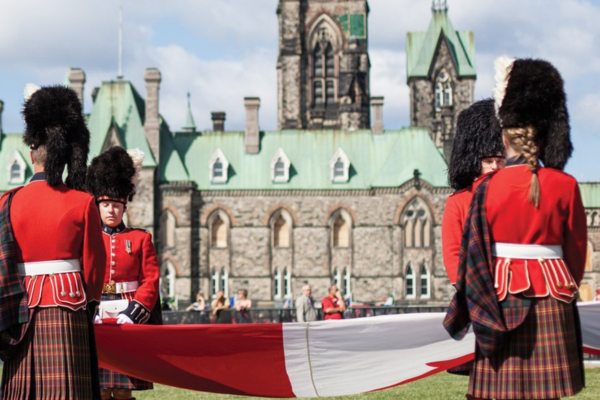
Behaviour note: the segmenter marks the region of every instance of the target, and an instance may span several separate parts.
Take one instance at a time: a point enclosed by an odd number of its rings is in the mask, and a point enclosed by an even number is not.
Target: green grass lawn
[[[466,391],[468,378],[445,373],[442,373],[411,383],[393,388],[370,393],[351,396],[333,397],[328,399],[348,399],[384,400],[391,399],[430,400],[464,400]],[[192,399],[223,400],[260,399],[244,396],[223,395],[179,389],[161,385],[155,385],[155,390],[149,391],[133,392],[137,400],[164,399],[175,400]],[[596,400],[600,398],[600,368],[586,368],[586,381],[587,387],[578,395],[571,398],[575,400]]]
[[[385,390],[360,395],[337,397],[332,397],[328,399],[357,399],[376,400],[399,399],[422,400],[464,400],[467,386],[468,378],[445,373],[441,373],[408,384]],[[134,392],[137,400],[154,399],[204,399],[211,400],[258,399],[250,397],[242,396],[221,395],[177,389],[156,384],[154,391]],[[600,400],[600,368],[586,368],[586,381],[587,387],[578,395],[571,398],[575,400]]]

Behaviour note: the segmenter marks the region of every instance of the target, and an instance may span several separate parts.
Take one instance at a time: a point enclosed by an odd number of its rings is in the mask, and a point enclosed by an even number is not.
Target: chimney
[[[99,87],[94,87],[94,89],[92,91],[91,95],[93,103],[94,104],[96,100],[98,93],[100,89]]]
[[[246,153],[251,154],[257,154],[259,151],[259,130],[258,111],[260,104],[260,98],[256,97],[244,97],[244,104],[246,111],[245,140],[245,145]]]
[[[84,84],[86,81],[86,76],[83,70],[79,68],[70,68],[69,73],[68,80],[69,78],[69,84],[70,88],[74,90],[77,94],[83,106],[83,94]]]
[[[383,134],[383,111],[384,97],[380,96],[376,97],[371,97],[372,117],[373,117],[372,126],[372,130],[373,134]]]
[[[212,111],[211,116],[213,123],[213,131],[219,132],[223,132],[225,131],[224,126],[226,118],[226,113],[224,112],[213,112]]]
[[[159,85],[161,81],[161,74],[159,70],[155,68],[147,68],[144,74],[144,78],[146,83],[145,122],[144,123],[144,129],[147,139],[156,162],[160,162],[159,153],[159,136],[160,132],[159,109]]]
[[[1,99],[0,101],[0,134],[4,133],[3,132],[2,125],[2,115],[4,103]]]

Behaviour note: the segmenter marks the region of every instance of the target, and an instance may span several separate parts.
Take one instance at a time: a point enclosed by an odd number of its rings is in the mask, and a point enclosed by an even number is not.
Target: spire
[[[446,0],[432,0],[432,11],[435,12],[447,12],[448,9]]]
[[[186,132],[194,132],[196,131],[196,127],[192,113],[191,109],[190,94],[188,91],[187,96],[187,112],[185,121],[183,127],[182,125],[182,130]]]
[[[123,31],[122,26],[123,14],[123,10],[122,6],[120,6],[119,13],[119,33],[118,38],[119,36],[118,43],[118,68],[117,79],[120,80],[123,78],[122,66],[123,52]]]

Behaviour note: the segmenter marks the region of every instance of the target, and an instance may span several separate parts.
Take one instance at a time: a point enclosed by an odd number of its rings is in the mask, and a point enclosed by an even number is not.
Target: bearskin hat
[[[92,160],[87,172],[86,182],[88,191],[95,197],[97,201],[107,200],[120,202],[124,204],[132,200],[136,192],[136,185],[143,159],[144,153],[136,149],[128,152],[121,147],[116,146],[109,149]]]
[[[570,137],[569,117],[566,105],[566,97],[563,80],[557,69],[547,61],[536,59],[518,59],[514,60],[504,56],[497,59],[495,63],[496,75],[496,85],[494,94],[497,112],[502,128],[512,128],[532,126],[536,132],[534,139],[539,149],[539,158],[546,167],[562,170],[572,153],[573,147]]]
[[[83,116],[81,103],[77,95],[73,90],[63,86],[58,85],[43,87],[35,91],[26,88],[26,98],[23,110],[23,114],[26,125],[26,130],[23,140],[31,149],[35,149],[42,145],[46,146],[47,156],[44,165],[48,185],[55,187],[61,183],[65,165],[68,169],[68,174],[65,182],[67,186],[80,190],[85,190],[85,179],[90,139],[90,135]]]
[[[468,108],[462,111],[457,118],[456,134],[453,144],[449,168],[449,183],[452,188],[459,190],[469,187],[477,177],[481,175],[481,158],[492,156],[503,155],[505,150],[501,138],[501,129],[495,114],[494,99],[485,99],[474,103]]]

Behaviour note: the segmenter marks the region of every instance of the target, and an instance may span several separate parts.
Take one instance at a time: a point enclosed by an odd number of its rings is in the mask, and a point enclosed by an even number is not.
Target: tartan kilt
[[[83,310],[74,311],[60,307],[38,308],[33,309],[31,322],[23,340],[17,348],[15,353],[3,365],[1,399],[100,399],[97,381],[97,368],[95,355],[94,338],[90,338],[91,324],[87,311]]]
[[[559,301],[551,297],[532,298],[529,313],[521,325],[512,332],[502,348],[490,357],[486,359],[476,346],[474,363],[469,382],[468,394],[478,398],[493,399],[548,399],[572,396],[580,392],[584,384],[582,349],[579,338],[580,328],[574,302],[570,304]],[[509,297],[518,298],[509,294]]]
[[[133,377],[110,370],[109,369],[99,368],[100,382],[100,389],[118,389],[141,390],[149,390],[153,389],[153,383],[149,382]],[[101,299],[102,301],[111,300],[119,300],[123,297],[119,294],[103,293]]]

